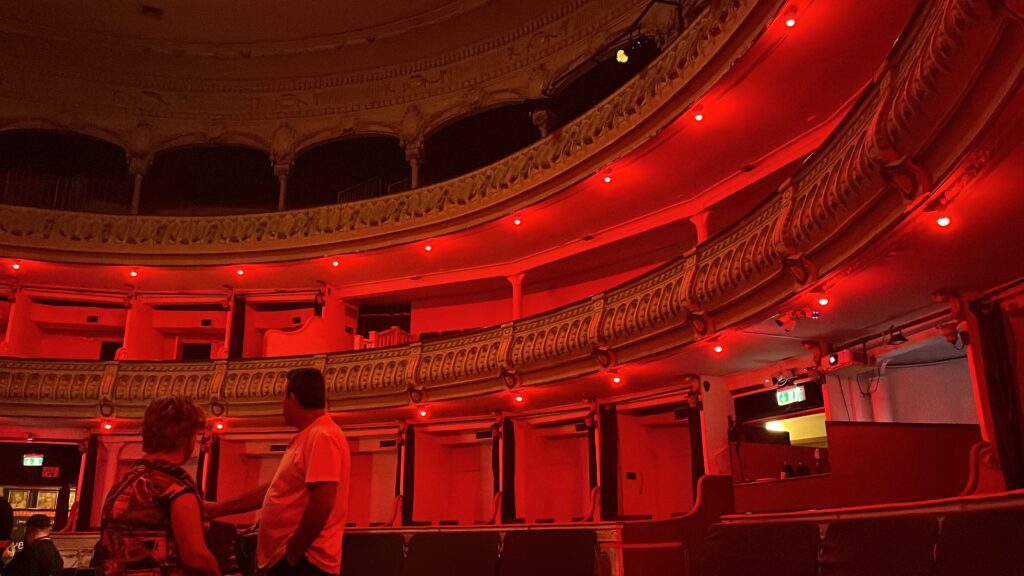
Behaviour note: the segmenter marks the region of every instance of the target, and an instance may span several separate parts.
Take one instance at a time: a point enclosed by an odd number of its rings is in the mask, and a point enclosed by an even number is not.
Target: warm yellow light
[[[781,421],[769,421],[765,423],[765,428],[770,431],[777,432],[785,432],[785,427]]]
[[[629,59],[628,55],[624,49],[619,49],[616,53],[616,61],[620,63],[626,63]]]

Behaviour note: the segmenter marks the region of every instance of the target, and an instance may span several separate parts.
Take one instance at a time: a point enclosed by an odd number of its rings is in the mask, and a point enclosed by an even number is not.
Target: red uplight
[[[830,302],[829,298],[825,296],[821,296],[818,300],[818,304],[822,306],[828,306]]]
[[[702,112],[697,112],[694,116],[695,121],[700,122],[704,119],[704,114],[703,116]]]
[[[225,427],[224,423],[220,422],[219,422],[215,424],[215,428],[218,430],[223,430]]]
[[[427,417],[428,415],[428,411],[425,409],[420,409],[418,413],[420,417]]]
[[[135,270],[131,270],[129,273],[130,277],[134,278],[137,277],[138,277],[138,272]]]
[[[790,18],[785,21],[786,26],[791,28],[795,26],[796,22],[795,18]]]
[[[610,183],[612,180],[611,176],[605,176],[603,180],[604,180],[605,183]]]
[[[429,251],[428,252],[432,251],[432,246],[428,244],[424,247],[425,251]]]
[[[112,424],[108,422],[103,424],[103,429],[108,431],[112,429],[113,428]]]
[[[720,344],[718,344],[713,347],[714,352],[718,353],[722,353],[724,351],[724,347]]]
[[[612,379],[612,382],[616,384],[617,384],[621,383],[622,379],[618,376],[614,376]]]
[[[241,276],[242,276],[245,274],[245,270],[242,268],[238,268],[236,271],[236,275]]]
[[[15,270],[20,270],[21,266],[21,264],[17,262],[11,264],[11,268]]]
[[[517,403],[521,403],[525,401],[525,396],[521,394],[516,394],[514,398]]]
[[[513,224],[517,226],[521,225],[522,221],[519,217],[517,217],[513,220]]]
[[[936,220],[937,225],[944,228],[950,226],[951,220],[949,216],[945,214],[941,214]]]
[[[340,265],[340,261],[338,260],[333,260],[330,264],[334,267],[339,267]]]

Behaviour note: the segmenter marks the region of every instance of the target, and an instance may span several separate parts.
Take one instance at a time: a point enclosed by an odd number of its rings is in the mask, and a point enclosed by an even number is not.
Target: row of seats
[[[701,562],[701,576],[1024,576],[1024,509],[952,513],[944,516],[902,516],[830,522],[822,531],[817,523],[716,524],[712,526],[705,541]]]
[[[342,576],[595,576],[597,563],[597,545],[595,532],[579,530],[549,531],[469,532],[442,532],[414,534],[407,545],[403,534],[346,534],[343,540]]]

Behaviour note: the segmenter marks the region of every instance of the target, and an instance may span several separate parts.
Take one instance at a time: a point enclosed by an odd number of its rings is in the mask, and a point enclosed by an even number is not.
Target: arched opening
[[[424,163],[421,169],[421,184],[428,184],[446,180],[469,172],[492,163],[511,154],[540,139],[540,133],[534,125],[530,113],[536,108],[533,103],[527,102],[492,109],[470,116],[461,118],[439,129],[427,137],[424,146]]]
[[[54,209],[101,212],[127,212],[130,203],[131,187],[125,151],[114,144],[85,135],[55,131],[33,130],[18,130],[0,133],[0,199],[3,203]]]
[[[554,126],[563,126],[592,108],[620,88],[641,71],[660,54],[660,49],[652,39],[642,36],[631,40],[625,44],[615,46],[601,58],[592,59],[566,75],[557,83],[552,91],[552,107],[555,114]],[[621,49],[626,62],[621,62],[618,56]]]
[[[156,155],[143,181],[140,206],[140,212],[151,214],[217,214],[272,211],[276,209],[279,186],[268,153],[262,150],[239,146],[195,146],[162,151]]]
[[[328,142],[304,151],[296,159],[289,176],[287,198],[287,207],[300,208],[360,200],[408,190],[410,186],[410,168],[398,139],[384,136],[365,136]]]

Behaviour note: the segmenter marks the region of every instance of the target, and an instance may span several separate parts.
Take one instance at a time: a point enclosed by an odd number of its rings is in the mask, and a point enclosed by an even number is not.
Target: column
[[[512,321],[522,319],[522,282],[525,275],[524,271],[508,276],[507,279],[512,287]]]
[[[422,141],[418,140],[413,142],[404,142],[405,157],[411,168],[411,188],[418,188],[420,184],[420,176],[419,172],[420,168],[423,148]]]
[[[291,161],[276,161],[273,166],[273,171],[279,182],[278,212],[285,210],[288,177],[291,166]]]
[[[689,219],[695,227],[697,235],[697,240],[698,244],[702,244],[707,240],[709,235],[708,228],[708,222],[709,210],[704,210],[696,214],[692,215]]]
[[[14,357],[32,357],[34,343],[38,341],[41,335],[38,326],[32,321],[32,299],[22,290],[17,290],[11,303],[4,345],[3,354]]]
[[[129,173],[132,178],[133,188],[130,212],[134,215],[139,213],[143,179],[149,168],[151,161],[150,157],[131,156],[129,163]]]

